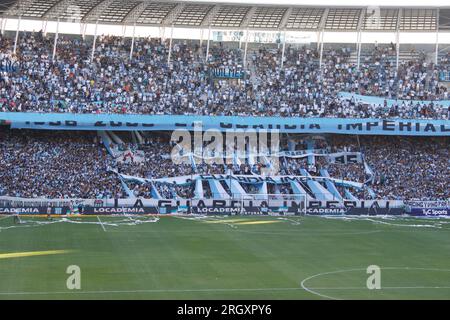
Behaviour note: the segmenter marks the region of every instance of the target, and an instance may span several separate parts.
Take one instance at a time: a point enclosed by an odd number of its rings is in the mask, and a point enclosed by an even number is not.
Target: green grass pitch
[[[100,216],[59,218],[49,221],[45,218],[22,217],[22,224],[14,224],[13,217],[2,216],[0,222],[0,299],[450,299],[450,220],[407,218],[351,218],[243,216],[239,217],[148,217]],[[65,272],[70,265],[79,266],[81,271],[81,290],[67,290],[66,282],[69,275]],[[366,285],[369,265],[378,265],[381,269],[381,289],[369,290]]]

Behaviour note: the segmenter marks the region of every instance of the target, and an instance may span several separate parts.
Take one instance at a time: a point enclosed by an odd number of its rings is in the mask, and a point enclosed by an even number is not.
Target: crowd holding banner
[[[0,195],[30,198],[105,198],[128,197],[117,174],[134,177],[134,182],[128,185],[133,196],[156,197],[155,189],[161,197],[174,198],[193,198],[195,189],[194,178],[200,175],[205,179],[212,176],[225,177],[231,175],[245,184],[267,182],[268,193],[292,194],[296,192],[289,186],[289,177],[304,176],[305,171],[313,178],[324,178],[324,169],[328,171],[330,180],[353,183],[347,186],[358,198],[367,198],[363,185],[370,179],[369,187],[374,191],[376,199],[424,200],[446,200],[450,197],[448,185],[450,170],[448,154],[449,138],[403,137],[359,137],[359,143],[355,136],[333,136],[328,140],[331,157],[320,154],[315,157],[315,164],[308,164],[307,158],[280,157],[280,176],[286,175],[286,179],[277,181],[270,177],[258,179],[262,164],[257,160],[254,165],[244,164],[209,164],[197,159],[195,167],[191,164],[176,165],[165,155],[170,154],[171,147],[168,136],[149,135],[141,144],[134,144],[128,141],[128,149],[142,153],[143,162],[117,162],[109,155],[96,134],[87,132],[74,134],[67,132],[1,130],[0,151]],[[349,161],[335,155],[356,155],[355,161]],[[173,186],[173,182],[183,176],[187,179],[177,187]],[[212,197],[212,192],[205,183],[204,192],[206,197]],[[345,183],[338,183],[337,187],[344,194]]]

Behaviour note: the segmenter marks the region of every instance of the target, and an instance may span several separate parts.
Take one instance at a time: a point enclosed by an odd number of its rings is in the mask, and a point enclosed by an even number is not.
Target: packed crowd
[[[79,133],[75,135],[68,132],[57,133],[52,132],[8,131],[0,130],[0,196],[8,196],[28,198],[55,198],[59,199],[66,198],[113,198],[126,196],[116,175],[110,171],[115,165],[112,158],[101,145],[100,140],[92,133]]]
[[[361,139],[361,146],[368,164],[374,172],[372,187],[378,197],[386,199],[413,200],[445,200],[450,199],[450,160],[449,156],[450,144],[449,138],[427,138],[371,137]]]
[[[170,157],[171,151],[170,144],[167,138],[158,135],[155,139],[149,140],[148,139],[142,144],[126,143],[125,149],[129,149],[133,152],[142,151],[144,155],[143,161],[135,161],[121,162],[116,165],[119,173],[127,175],[150,179],[190,175],[194,173],[192,166],[186,162],[179,164],[175,166],[172,162]]]
[[[140,143],[126,143],[131,150],[142,150],[145,155],[143,162],[120,163],[108,154],[101,140],[94,133],[46,132],[0,129],[0,196],[8,196],[30,198],[107,198],[131,196],[124,189],[116,172],[149,180],[145,184],[135,180],[125,182],[133,196],[175,198],[195,198],[195,184],[176,185],[153,179],[201,174],[226,174],[257,175],[261,164],[217,165],[204,163],[176,165],[171,162],[170,155],[171,148],[167,136],[157,134],[147,137]],[[342,136],[335,135],[316,140],[314,148],[328,152],[361,152],[364,163],[341,164],[329,162],[326,155],[315,156],[312,164],[308,157],[293,158],[287,157],[280,159],[280,175],[303,175],[322,176],[324,168],[332,178],[363,183],[374,191],[375,197],[382,199],[417,200],[443,200],[450,198],[450,161],[448,155],[450,143],[449,138],[393,137],[370,137]],[[279,184],[267,183],[268,193],[295,194],[289,183]],[[257,193],[261,186],[241,184],[248,193]],[[203,193],[207,197],[212,195],[208,182],[203,180]],[[363,190],[351,190],[354,196],[369,197]],[[223,183],[223,188],[229,192],[227,183]],[[345,196],[345,189],[339,186],[341,193]],[[296,143],[302,148],[307,144]]]
[[[383,199],[397,199],[401,200],[414,199],[430,200],[435,199],[448,199],[450,195],[448,184],[450,180],[450,161],[447,156],[450,144],[448,138],[357,137],[353,136],[340,136],[334,135],[323,139],[316,140],[313,147],[317,152],[322,151],[326,154],[314,156],[314,163],[309,163],[308,157],[281,157],[280,162],[280,175],[290,175],[303,176],[307,174],[313,176],[322,176],[324,168],[329,176],[338,180],[344,180],[358,182],[373,190],[376,198]],[[242,174],[257,175],[260,164],[253,165],[243,164],[239,166],[234,165],[210,164],[200,163],[195,166],[185,164],[179,167],[186,167],[190,174]],[[168,184],[153,186],[161,195],[165,195],[171,198],[175,196],[188,197],[193,195],[193,184],[186,187],[175,187]],[[326,155],[327,152],[361,152],[362,162],[345,164],[330,162]],[[267,183],[268,193],[295,194],[290,184],[277,184]],[[153,162],[146,164],[149,168],[177,167],[166,158],[166,165],[163,158],[158,158]],[[351,188],[351,192],[354,196],[362,198],[372,197],[365,188],[361,189]],[[248,184],[241,184],[245,191],[249,193],[257,193],[260,186]],[[165,171],[155,171],[155,177],[174,177],[178,174],[169,174]],[[346,196],[346,188],[336,185],[341,194]],[[306,143],[299,142],[297,152],[306,147]],[[151,195],[151,188],[146,184],[146,194]],[[208,183],[204,187],[205,195],[211,192],[207,191]],[[308,186],[304,183],[303,188],[308,191]],[[170,172],[175,173],[177,169],[171,168]],[[140,175],[135,170],[132,175]],[[156,148],[153,153],[158,153]],[[155,141],[155,147],[159,148]]]
[[[425,62],[424,55],[400,64],[398,72],[390,57],[391,53],[384,48],[377,48],[363,60],[360,68],[349,62],[350,49],[331,49],[324,54],[322,68],[318,64],[318,50],[305,47],[299,48],[287,46],[284,67],[280,68],[281,50],[259,49],[249,54],[248,61],[243,61],[242,50],[227,47],[220,43],[212,45],[207,58],[205,48],[196,43],[185,41],[174,41],[168,64],[169,46],[167,40],[144,38],[136,39],[130,60],[131,40],[113,36],[98,36],[92,62],[91,57],[92,42],[80,38],[60,35],[55,57],[53,57],[53,36],[37,33],[21,33],[17,48],[17,54],[13,54],[14,39],[0,35],[0,62],[2,66],[12,61],[19,69],[13,72],[2,69],[0,80],[0,111],[27,112],[116,113],[153,114],[240,115],[318,117],[392,117],[450,119],[448,108],[439,104],[439,100],[449,98],[448,90],[438,82],[439,67]],[[342,99],[338,93],[342,91],[410,101],[390,105],[384,104],[367,104],[360,101]],[[232,81],[211,77],[211,70],[241,71],[245,65],[246,69],[244,80]],[[431,103],[421,104],[417,100],[437,100]]]

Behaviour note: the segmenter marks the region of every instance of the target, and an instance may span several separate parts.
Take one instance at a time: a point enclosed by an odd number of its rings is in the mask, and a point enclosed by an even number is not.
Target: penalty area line
[[[106,229],[99,217],[97,214],[96,218],[97,216],[97,219],[99,222],[104,232],[106,232]]]

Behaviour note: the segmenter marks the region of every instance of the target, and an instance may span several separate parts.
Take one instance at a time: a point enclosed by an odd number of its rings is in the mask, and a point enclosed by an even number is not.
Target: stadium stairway
[[[326,201],[330,200],[334,200],[335,198],[332,193],[331,193],[318,182],[312,179],[312,177],[305,169],[300,169],[300,171],[301,175],[306,176],[311,178],[311,179],[307,179],[307,184],[310,189],[313,193],[315,198],[318,200],[326,200]]]
[[[109,153],[110,155],[114,156],[114,153],[112,149],[111,148],[112,141],[110,137],[109,136],[106,131],[98,131],[98,136],[100,137],[102,142]]]
[[[240,196],[244,198],[249,195],[247,193],[237,181],[233,179],[226,179],[225,182],[227,184],[233,195],[233,196],[236,195]]]
[[[128,196],[128,198],[132,199],[136,199],[136,196],[134,194],[123,179],[120,175],[118,175],[122,186],[124,190]]]
[[[343,199],[335,185],[332,181],[327,179],[326,181],[325,179],[325,184],[329,192],[337,199],[341,201],[343,200]],[[327,169],[321,169],[320,172],[321,176],[330,178],[330,176]]]
[[[142,144],[143,143],[143,139],[141,133],[138,131],[132,131],[132,135],[135,136],[136,139],[139,144]]]
[[[218,180],[210,179],[208,181],[213,197],[218,199],[221,198],[229,199],[230,197],[230,196],[220,183]]]
[[[108,133],[113,141],[118,144],[124,144],[123,140],[113,132],[111,131],[108,132]]]
[[[194,194],[196,198],[201,199],[204,197],[204,193],[202,181],[201,179],[196,179],[195,181],[195,185]]]
[[[311,194],[311,192],[307,192],[307,190],[301,186],[299,182],[295,181],[290,181],[291,187],[295,195],[296,194],[305,194],[308,201],[311,200],[315,200],[315,199]]]
[[[259,194],[263,195],[267,195],[268,194],[268,190],[267,183],[265,180],[261,185],[259,190]],[[264,197],[258,197],[255,199],[260,199]],[[266,198],[268,197],[266,196],[265,196]]]
[[[345,190],[345,198],[353,201],[357,201],[359,199],[353,195],[347,188],[343,189]]]
[[[161,195],[159,193],[153,184],[152,182],[151,185],[151,194],[152,198],[157,199],[162,199]]]

